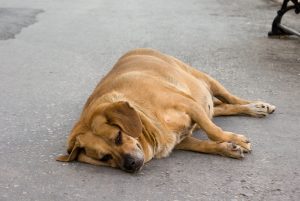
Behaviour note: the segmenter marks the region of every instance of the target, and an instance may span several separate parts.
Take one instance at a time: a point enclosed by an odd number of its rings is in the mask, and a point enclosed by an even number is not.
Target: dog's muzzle
[[[143,157],[135,156],[133,156],[129,154],[125,154],[123,157],[123,162],[122,169],[126,171],[127,172],[133,173],[138,171],[142,168],[144,161]]]

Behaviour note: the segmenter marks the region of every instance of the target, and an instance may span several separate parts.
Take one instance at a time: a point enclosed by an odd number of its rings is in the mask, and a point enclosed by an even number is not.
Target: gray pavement
[[[28,26],[36,22],[36,15],[42,12],[43,11],[38,9],[22,8],[1,8],[0,6],[0,40],[6,40],[11,38],[15,38],[15,35],[20,33],[22,29],[23,28]]]
[[[163,0],[128,0],[116,1],[88,0],[72,1],[0,0],[0,44],[0,201],[14,201],[109,200],[136,201],[145,200],[276,200],[300,200],[300,151],[299,147],[300,113],[300,40],[296,38],[272,39],[266,37],[279,4],[265,0],[201,0]],[[151,47],[175,56],[215,77],[234,93],[247,99],[261,99],[276,105],[278,110],[268,118],[260,119],[241,117],[216,118],[215,122],[226,130],[245,134],[251,139],[254,151],[243,160],[236,160],[223,157],[180,151],[174,151],[169,158],[149,162],[140,173],[133,175],[115,169],[95,166],[79,163],[60,163],[55,161],[56,156],[65,152],[65,144],[68,133],[76,120],[85,101],[101,77],[107,73],[118,57],[128,50],[138,47]],[[290,14],[288,22],[299,25],[299,16]],[[203,137],[200,132],[196,136]]]

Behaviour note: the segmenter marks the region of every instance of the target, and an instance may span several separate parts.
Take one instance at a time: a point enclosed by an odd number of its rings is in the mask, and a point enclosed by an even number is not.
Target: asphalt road
[[[300,200],[300,151],[299,147],[300,113],[300,40],[296,38],[276,39],[268,39],[267,34],[279,4],[265,0],[233,0],[229,1],[219,0],[164,0],[126,0],[118,1],[86,0],[72,1],[0,0],[0,158],[0,201],[9,201],[114,200],[130,201],[150,200],[219,200],[279,200]],[[65,152],[65,144],[68,133],[76,120],[85,101],[101,77],[107,73],[118,57],[127,51],[139,47],[150,47],[175,56],[220,80],[230,91],[244,98],[265,100],[277,106],[277,111],[267,118],[259,119],[244,117],[225,117],[215,119],[216,123],[226,130],[245,134],[251,139],[254,151],[243,160],[237,160],[216,156],[180,151],[173,152],[170,157],[149,162],[140,173],[134,175],[115,169],[95,166],[79,163],[62,163],[54,161],[56,156]],[[288,22],[296,25],[300,16],[290,15]]]

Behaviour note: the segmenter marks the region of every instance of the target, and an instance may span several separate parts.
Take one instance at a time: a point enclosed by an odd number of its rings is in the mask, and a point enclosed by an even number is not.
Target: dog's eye
[[[119,131],[117,136],[115,140],[116,145],[121,145],[122,143],[122,135],[121,131]]]
[[[104,155],[100,160],[100,161],[105,162],[106,162],[112,159],[112,155],[108,154]]]

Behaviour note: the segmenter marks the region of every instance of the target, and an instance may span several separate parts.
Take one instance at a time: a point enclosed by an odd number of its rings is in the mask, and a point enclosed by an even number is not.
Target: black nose
[[[124,154],[123,161],[123,169],[128,172],[135,172],[139,170],[143,164],[143,159],[137,158],[132,156],[128,154],[126,154],[125,156]]]

